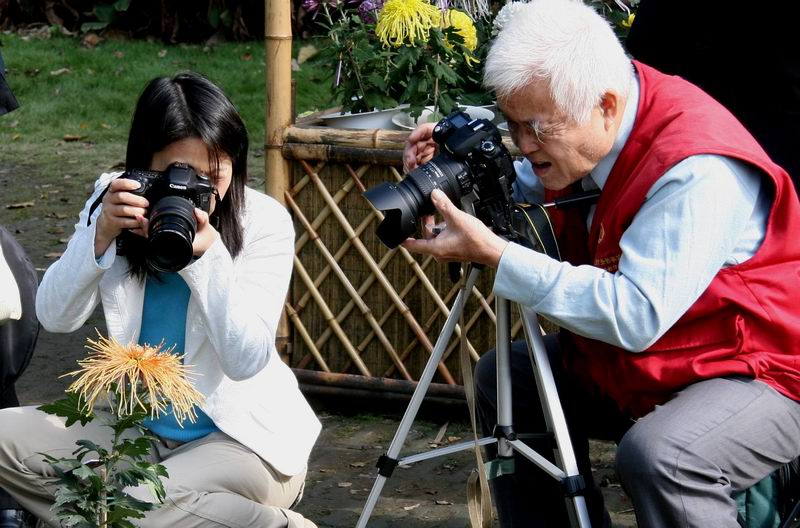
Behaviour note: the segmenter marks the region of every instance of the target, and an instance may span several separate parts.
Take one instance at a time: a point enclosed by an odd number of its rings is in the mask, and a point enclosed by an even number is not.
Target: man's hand
[[[425,239],[408,239],[402,244],[408,251],[432,255],[437,261],[450,262],[448,261],[471,262],[488,265],[496,268],[499,264],[500,258],[508,242],[495,234],[478,219],[458,209],[441,190],[436,189],[431,195],[432,201],[438,212],[443,216],[447,226],[445,230],[433,238],[427,238],[433,233],[428,233],[430,226],[426,225]]]
[[[437,146],[432,138],[432,134],[435,124],[431,123],[425,123],[420,125],[414,130],[410,134],[406,141],[403,154],[403,168],[406,173],[423,164],[430,160],[435,155]],[[434,224],[435,220],[434,215],[421,217],[424,236],[427,239],[432,237],[430,226]]]
[[[403,170],[407,172],[427,162],[435,155],[437,146],[432,137],[433,130],[436,125],[433,123],[423,123],[411,132],[406,141],[403,154]]]

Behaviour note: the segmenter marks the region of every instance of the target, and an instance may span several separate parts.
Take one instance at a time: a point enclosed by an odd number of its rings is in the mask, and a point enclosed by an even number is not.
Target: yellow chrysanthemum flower
[[[195,406],[203,402],[203,395],[196,390],[191,382],[191,373],[181,361],[183,356],[171,354],[172,349],[161,351],[162,345],[154,346],[131,344],[124,346],[115,340],[100,336],[98,341],[88,340],[89,357],[78,362],[81,368],[64,376],[80,376],[67,390],[81,395],[86,403],[86,411],[91,413],[98,398],[106,394],[116,385],[117,405],[117,416],[125,416],[150,406],[152,419],[166,412],[167,405],[171,403],[175,417],[179,424],[188,418],[193,424],[196,419]],[[146,402],[142,400],[145,392],[147,397]]]
[[[464,39],[464,44],[470,51],[474,51],[477,47],[478,42],[477,37],[477,30],[471,18],[463,11],[453,9],[449,9],[444,17],[443,24],[443,28],[451,27],[455,29],[456,33]]]
[[[383,6],[378,16],[378,20],[375,30],[377,36],[384,46],[390,46],[399,47],[405,44],[414,45],[416,40],[428,41],[429,32],[432,27],[438,27],[440,22],[440,12],[438,8],[423,0],[388,0]]]

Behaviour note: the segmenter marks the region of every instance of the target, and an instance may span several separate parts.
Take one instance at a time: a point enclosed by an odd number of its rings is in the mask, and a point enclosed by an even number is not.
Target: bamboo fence
[[[401,181],[401,156],[407,133],[387,130],[346,130],[323,127],[313,120],[291,125],[291,49],[290,2],[283,0],[266,3],[267,104],[265,154],[267,192],[286,205],[293,216],[297,233],[293,281],[279,334],[279,344],[285,360],[293,367],[302,384],[358,394],[407,395],[423,370],[458,290],[448,277],[446,266],[424,257],[412,255],[403,248],[386,249],[373,234],[382,217],[361,195],[365,190],[386,181]],[[457,352],[461,332],[465,333],[470,356],[475,362],[482,353],[494,345],[495,331],[491,272],[483,272],[465,307],[463,329],[457,326],[428,395],[449,399],[461,397]],[[512,335],[518,335],[521,325],[517,319],[512,326]]]
[[[401,247],[389,251],[373,234],[383,216],[361,196],[365,190],[382,182],[402,180],[401,155],[407,133],[385,130],[345,130],[316,126],[313,122],[287,127],[283,136],[282,156],[292,161],[292,183],[286,187],[283,199],[295,219],[297,236],[293,287],[286,308],[292,334],[287,355],[291,365],[297,369],[318,371],[329,375],[323,378],[299,374],[300,379],[312,383],[327,379],[327,384],[352,385],[355,381],[334,374],[354,374],[364,377],[363,386],[374,390],[376,384],[368,378],[394,378],[407,382],[415,382],[426,364],[459,287],[449,280],[446,266],[435,262],[432,258],[413,255]],[[464,330],[457,326],[437,373],[437,382],[449,385],[460,384],[456,354],[462,331],[466,332],[468,350],[473,360],[494,344],[495,332],[491,289],[492,273],[487,271],[473,290],[465,309]],[[518,320],[512,330],[515,334],[521,329]]]

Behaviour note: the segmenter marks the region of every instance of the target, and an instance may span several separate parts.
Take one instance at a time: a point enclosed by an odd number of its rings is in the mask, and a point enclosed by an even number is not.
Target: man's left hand
[[[501,256],[508,242],[495,234],[480,220],[458,209],[442,191],[437,189],[432,192],[431,199],[434,206],[443,217],[447,227],[437,237],[426,239],[408,239],[401,245],[412,252],[432,255],[437,261],[444,262],[456,261],[463,262],[472,262],[497,268]],[[429,225],[424,229],[430,229]]]

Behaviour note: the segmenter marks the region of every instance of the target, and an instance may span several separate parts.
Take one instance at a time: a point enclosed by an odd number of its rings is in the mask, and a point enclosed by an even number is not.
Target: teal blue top
[[[138,344],[156,346],[163,341],[165,349],[175,345],[173,353],[182,354],[185,347],[185,337],[186,319],[190,290],[182,277],[176,273],[161,273],[162,282],[150,276],[146,279],[142,320]],[[153,433],[163,438],[175,441],[184,442],[198,439],[219,430],[211,419],[200,409],[196,408],[197,419],[195,423],[185,421],[182,428],[178,423],[170,405],[167,409],[167,414],[161,414],[157,420],[146,419],[144,425]]]

